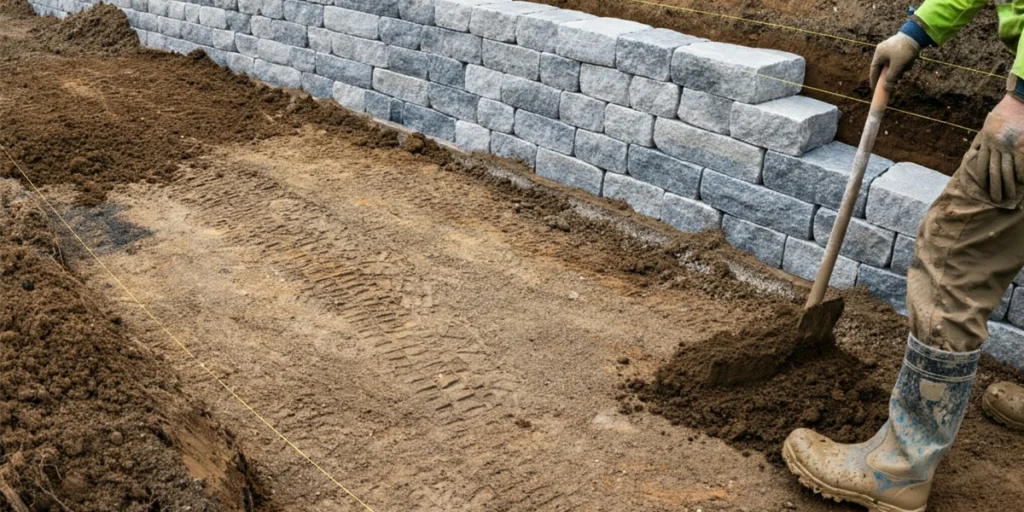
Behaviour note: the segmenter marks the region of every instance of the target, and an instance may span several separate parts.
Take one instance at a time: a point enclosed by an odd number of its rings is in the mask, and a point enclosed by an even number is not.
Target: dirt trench
[[[847,295],[850,306],[836,333],[842,367],[796,365],[765,384],[659,402],[636,400],[629,389],[671,373],[674,353],[731,336],[799,304],[802,287],[725,245],[720,234],[680,235],[619,205],[543,183],[527,171],[494,159],[463,159],[421,139],[377,128],[362,117],[294,95],[271,91],[214,67],[202,58],[135,52],[113,56],[68,55],[24,41],[51,21],[0,13],[0,117],[17,121],[0,127],[0,142],[19,145],[18,158],[98,256],[210,369],[339,482],[377,510],[779,510],[837,510],[803,489],[776,462],[780,438],[791,428],[809,425],[850,441],[876,428],[902,354],[906,321],[861,290]],[[64,260],[121,317],[124,329],[180,373],[182,391],[210,404],[210,415],[230,430],[260,467],[275,505],[287,510],[353,510],[358,504],[234,401],[148,319],[95,263],[64,236]],[[933,502],[933,510],[1010,510],[1023,498],[1021,437],[986,421],[974,403],[960,441],[944,464]],[[88,173],[70,164],[80,153],[127,148]],[[978,384],[1018,377],[986,359]],[[235,122],[236,137],[214,129]],[[152,177],[153,165],[168,171]]]

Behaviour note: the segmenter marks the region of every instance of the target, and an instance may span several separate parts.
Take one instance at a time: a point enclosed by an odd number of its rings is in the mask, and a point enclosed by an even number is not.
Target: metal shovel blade
[[[842,298],[837,298],[806,307],[799,320],[797,331],[797,341],[796,346],[797,350],[811,348],[816,344],[831,339],[834,327],[844,312],[845,304]]]

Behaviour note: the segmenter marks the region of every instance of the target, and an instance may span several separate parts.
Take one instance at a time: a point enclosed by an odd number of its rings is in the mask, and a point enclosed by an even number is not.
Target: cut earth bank
[[[690,414],[636,415],[637,404],[620,385],[650,379],[680,344],[693,351],[714,336],[763,323],[799,303],[800,289],[711,235],[687,236],[573,191],[535,185],[534,175],[499,162],[454,157],[418,137],[401,139],[331,105],[320,105],[253,85],[201,59],[144,52],[109,57],[35,48],[17,27],[53,30],[52,20],[13,17],[0,24],[6,40],[0,115],[13,121],[0,129],[0,141],[15,148],[29,175],[49,184],[45,192],[95,247],[101,259],[222,378],[325,468],[376,509],[778,510],[789,504],[810,512],[836,509],[800,489],[791,476],[774,464],[781,431],[808,424],[847,440],[875,427],[901,357],[905,323],[891,309],[860,292],[847,292],[851,307],[838,332],[845,366],[797,366],[759,387],[740,387],[711,399],[696,397]],[[97,266],[66,242],[67,260],[95,291],[113,299],[127,329],[181,372],[184,391],[209,400],[214,416],[233,428],[274,484],[275,500],[290,510],[351,510],[355,503],[238,406],[135,308]],[[943,466],[933,506],[937,510],[1009,510],[1022,500],[1020,437],[990,423],[973,407],[963,437]],[[1015,375],[986,359],[979,385]]]

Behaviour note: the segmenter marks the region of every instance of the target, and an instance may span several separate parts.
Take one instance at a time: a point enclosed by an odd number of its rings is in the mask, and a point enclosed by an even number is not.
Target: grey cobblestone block
[[[595,133],[584,130],[577,130],[575,147],[574,151],[577,158],[585,162],[596,166],[607,171],[623,174],[627,173],[628,145],[605,135]]]
[[[1014,280],[1014,284],[1018,285],[1019,286],[1024,286],[1024,269],[1022,269],[1022,271],[1018,274]]]
[[[292,88],[301,88],[301,72],[292,68],[271,63],[257,58],[254,63],[253,73],[257,78],[274,86]]]
[[[785,244],[788,237],[783,233],[725,214],[722,221],[722,228],[727,241],[736,248],[751,254],[760,261],[770,266],[778,268],[782,266],[785,249]]]
[[[516,108],[555,119],[559,117],[560,91],[536,82],[510,75],[503,75],[500,99],[505,103]]]
[[[809,202],[820,204],[837,211],[841,204],[853,165],[857,148],[838,142],[831,142],[798,158],[769,151],[765,157],[763,178],[766,186]],[[870,159],[854,211],[855,216],[863,218],[870,188],[874,180],[893,165],[892,161],[873,155]]]
[[[388,67],[391,71],[421,79],[427,80],[429,76],[429,65],[430,55],[421,52],[398,47],[393,47],[389,49],[389,58]]]
[[[691,198],[698,198],[700,182],[703,169],[699,166],[670,157],[657,150],[635,145],[629,145],[628,170],[629,174],[644,182],[650,183],[676,195]]]
[[[263,0],[260,11],[261,15],[273,19],[283,19],[283,0]]]
[[[181,38],[181,28],[182,22],[175,19],[162,17],[158,21],[158,32],[163,35],[168,37],[177,38]]]
[[[435,0],[434,15],[434,22],[438,27],[461,32],[468,32],[474,8],[477,6],[511,1],[509,0]]]
[[[490,147],[491,131],[479,125],[459,120],[456,124],[456,145],[462,149],[470,152],[489,153]]]
[[[582,94],[565,92],[561,94],[560,113],[561,120],[571,125],[591,131],[600,133],[604,132],[605,123],[604,118],[607,107],[606,103]]]
[[[470,33],[492,40],[515,44],[517,21],[519,17],[526,14],[556,10],[554,6],[522,1],[514,1],[494,4],[481,5],[474,8],[469,26]]]
[[[609,104],[605,113],[605,133],[614,138],[630,144],[635,144],[648,147],[653,146],[653,136],[655,119],[652,115],[616,105]]]
[[[437,55],[429,54],[429,80],[444,85],[460,89],[465,89],[466,69],[466,65],[462,62]]]
[[[263,4],[262,0],[238,0],[238,11],[243,14],[254,15],[260,14],[262,4]]]
[[[625,106],[629,106],[629,90],[632,77],[615,69],[587,64],[582,64],[580,74],[580,88],[583,93],[598,99]]]
[[[137,23],[136,28],[144,31],[158,33],[159,27],[159,17],[150,13],[144,12],[139,12],[137,15]]]
[[[364,64],[322,53],[315,54],[315,70],[317,74],[334,80],[367,89],[371,88],[373,79],[373,67]]]
[[[302,73],[301,80],[301,85],[303,89],[315,98],[320,99],[333,98],[333,89],[335,81],[315,74],[306,72],[308,73]]]
[[[895,232],[871,224],[863,220],[854,218],[850,222],[844,242],[840,250],[840,254],[857,261],[881,268],[889,267],[896,236]],[[823,247],[827,246],[837,215],[835,211],[825,208],[820,208],[815,217],[813,229],[815,242]]]
[[[147,6],[147,11],[152,14],[163,17],[168,17],[168,0],[149,0]]]
[[[887,270],[877,268],[866,264],[860,266],[857,284],[864,286],[876,297],[887,303],[900,313],[905,315],[907,313],[906,300],[907,281],[905,277],[898,275]]]
[[[307,47],[307,27],[291,22],[279,20],[271,20],[271,39],[298,47]]]
[[[791,237],[786,240],[782,269],[787,272],[809,281],[814,281],[825,254],[824,249],[813,243]],[[837,260],[829,282],[830,286],[841,288],[849,288],[855,286],[858,276],[859,264],[855,261],[841,255]]]
[[[431,108],[456,119],[476,123],[477,119],[477,108],[479,100],[478,96],[456,89],[433,83],[429,83],[428,92]]]
[[[764,150],[743,142],[715,133],[696,128],[680,122],[659,118],[655,126],[654,141],[657,147],[668,155],[709,168],[752,183],[759,183],[761,178],[761,170],[764,157]]]
[[[561,57],[555,54],[549,53],[542,53],[540,57],[539,69],[541,82],[547,85],[564,91],[573,92],[579,92],[579,82],[581,66],[579,62]]]
[[[811,238],[813,221],[816,206],[754,184],[727,176],[709,169],[704,169],[701,185],[701,200],[726,213],[807,241]]]
[[[325,7],[315,6],[320,7],[323,27],[341,33],[367,39],[378,39],[380,33],[379,29],[382,18],[373,14],[330,6]],[[293,0],[286,0],[286,18],[288,4],[301,4]],[[313,5],[302,2],[301,5]]]
[[[414,50],[419,50],[421,42],[423,26],[419,24],[392,18],[384,17],[380,17],[379,30],[380,39],[386,44]]]
[[[630,21],[611,18],[598,18],[564,23],[558,26],[558,42],[556,54],[586,63],[615,68],[617,40],[624,35],[649,30],[650,26]]]
[[[1024,372],[1024,331],[1005,323],[997,322],[988,322],[990,337],[982,347],[985,352],[997,360]]]
[[[310,49],[304,48],[291,47],[289,58],[289,65],[294,68],[305,73],[310,73],[315,71],[315,58],[316,52]]]
[[[519,138],[544,148],[568,155],[573,155],[576,128],[545,116],[534,114],[524,110],[519,110],[516,114],[514,132]]]
[[[219,29],[226,29],[227,27],[226,11],[215,7],[207,7],[205,6],[200,8],[200,14],[199,19],[200,24],[209,27]]]
[[[283,5],[283,15],[285,20],[308,27],[318,27],[325,26],[326,9],[324,6],[297,0],[284,0]],[[354,20],[353,25],[358,25],[358,22],[368,22],[370,18],[366,18],[364,13],[352,13]],[[376,37],[376,20],[374,20],[372,27],[374,38]],[[356,18],[358,14],[364,14],[362,17]],[[368,31],[369,27],[361,27]]]
[[[1012,299],[1015,291],[1015,286],[1011,285],[1004,294],[998,305],[991,314],[989,320],[994,321],[1001,322],[1006,320],[1010,309]]]
[[[524,47],[547,53],[556,53],[558,40],[558,26],[563,23],[597,18],[592,15],[577,11],[559,9],[524,15],[519,18],[516,29],[517,39],[517,44]]]
[[[244,73],[250,75],[253,73],[254,64],[254,60],[253,58],[236,53],[227,53],[227,67],[237,74],[241,74]]]
[[[1007,317],[1010,323],[1017,327],[1024,327],[1024,287],[1016,287],[1012,293],[1011,300],[1008,308]]]
[[[484,66],[497,71],[536,81],[539,77],[540,57],[540,52],[522,47],[484,39],[482,43],[482,58]]]
[[[601,196],[604,173],[598,168],[574,158],[541,148],[537,150],[536,167],[536,173],[543,177],[570,187],[579,188],[595,196]]]
[[[308,44],[310,48],[319,53],[330,54],[333,50],[333,32],[330,31],[324,28],[308,28]]]
[[[666,191],[663,200],[661,214],[661,219],[667,224],[683,232],[694,233],[709,230],[716,230],[721,228],[723,215],[717,210],[697,200],[679,196]]]
[[[466,90],[476,95],[494,100],[501,100],[502,94],[502,83],[504,79],[504,74],[480,66],[472,65],[468,65],[466,69]]]
[[[497,132],[492,132],[491,147],[491,152],[497,156],[521,162],[532,168],[535,167],[538,151],[537,146],[513,136]]]
[[[898,232],[910,237],[916,236],[918,227],[931,204],[941,193],[948,182],[949,178],[933,170],[911,163],[898,163],[872,182],[868,197],[866,209],[867,220],[872,223]]]
[[[409,128],[429,136],[452,142],[456,142],[456,120],[431,109],[408,103],[406,103],[404,108],[403,117],[403,124]]]
[[[365,89],[340,82],[335,82],[332,91],[334,99],[341,105],[356,112],[361,112],[365,111]]]
[[[168,0],[167,16],[173,19],[184,21],[185,19],[185,3],[177,0]],[[257,14],[262,1],[258,0],[245,0],[245,2],[255,4],[256,12],[249,12],[251,7],[242,8],[244,7],[240,2],[239,9],[240,11],[246,14]]]
[[[894,272],[905,276],[909,269],[913,259],[913,255],[915,247],[916,239],[902,234],[897,234],[894,246],[890,267]]]
[[[640,181],[628,176],[612,173],[607,173],[604,178],[602,189],[602,195],[607,198],[621,200],[630,205],[637,213],[657,219],[661,219],[663,202],[665,194],[663,190],[653,185]]]
[[[380,41],[370,40],[343,34],[334,33],[332,37],[332,51],[335,55],[379,68],[387,68],[388,64],[388,46]]]
[[[212,6],[220,8],[226,10],[237,10],[237,0],[212,0]]]
[[[671,74],[671,65],[674,52],[680,47],[707,40],[665,29],[653,29],[622,36],[618,39],[616,53],[617,68],[624,72],[661,81],[669,81]]]
[[[266,39],[259,39],[257,45],[258,54],[257,58],[273,63],[286,66],[290,65],[290,57],[292,46]]]
[[[678,111],[680,96],[680,87],[672,83],[657,81],[638,76],[633,78],[629,91],[630,106],[639,111],[665,118],[674,118]]]
[[[212,33],[213,47],[219,50],[227,52],[235,52],[236,50],[234,43],[234,37],[235,33],[225,30],[213,29]]]
[[[344,8],[374,14],[380,16],[385,16],[395,18],[399,18],[399,0],[334,0],[334,5]]]
[[[452,31],[436,27],[424,27],[421,49],[427,52],[462,61],[471,64],[482,65],[482,39],[471,34]]]
[[[500,102],[485,98],[481,98],[479,102],[477,115],[479,124],[487,129],[504,133],[512,133],[514,128],[515,118],[515,109]]]
[[[427,107],[430,103],[429,94],[429,82],[399,74],[383,69],[375,69],[372,73],[372,81],[373,89],[379,92],[399,99],[405,102]]]
[[[401,19],[418,24],[431,26],[434,25],[434,0],[399,0],[399,11]]]
[[[236,11],[228,11],[226,17],[228,26],[227,30],[236,33],[249,34],[251,31],[250,25],[251,15],[240,13]]]
[[[832,141],[838,128],[839,110],[836,106],[803,96],[792,96],[756,105],[734,104],[731,117],[731,136],[758,146],[794,156],[798,156]]]
[[[213,46],[213,28],[187,22],[181,24],[181,37],[186,40],[204,46]]]
[[[760,49],[722,43],[704,42],[681,47],[674,53],[672,67],[672,80],[685,87],[695,89],[749,104],[755,104],[798,94],[804,79],[805,63],[803,58],[796,55],[775,50]]]
[[[199,24],[199,14],[201,6],[194,4],[190,3],[186,3],[184,7],[184,21],[191,23]]]
[[[373,91],[366,91],[364,99],[365,107],[365,111],[377,119],[398,123],[402,123],[402,115],[404,108],[404,103],[392,97]]]

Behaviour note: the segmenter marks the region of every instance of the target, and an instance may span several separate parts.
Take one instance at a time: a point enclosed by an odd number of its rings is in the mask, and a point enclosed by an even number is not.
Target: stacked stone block
[[[834,106],[799,95],[804,78],[805,60],[790,53],[720,43],[628,21],[605,18],[531,2],[504,0],[234,0],[113,0],[125,13],[143,44],[179,53],[203,50],[213,61],[276,86],[301,89],[384,121],[398,123],[469,151],[493,154],[522,162],[547,179],[603,197],[625,201],[636,211],[684,231],[722,230],[729,241],[765,263],[810,280],[816,275],[854,160],[855,148],[833,141],[840,111]],[[836,286],[863,285],[901,311],[905,309],[906,274],[913,263],[913,244],[922,217],[949,179],[924,167],[872,157],[832,282]],[[993,354],[1024,358],[1024,275],[1020,276],[992,316]],[[37,13],[60,17],[92,6],[91,0],[30,0]]]

